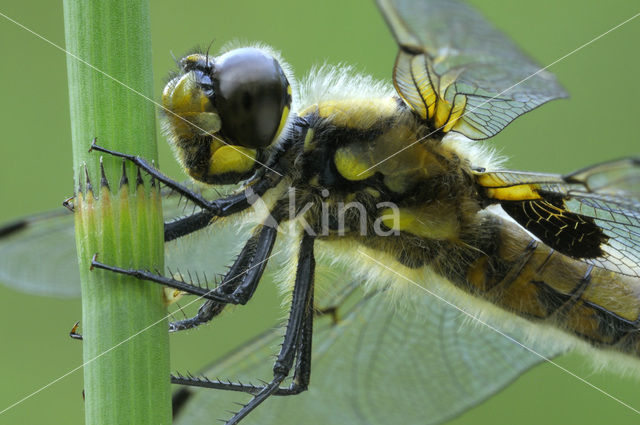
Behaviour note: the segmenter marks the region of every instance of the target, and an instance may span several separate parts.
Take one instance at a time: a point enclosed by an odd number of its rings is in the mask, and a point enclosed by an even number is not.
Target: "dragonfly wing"
[[[415,300],[415,305],[398,308],[390,302],[386,291],[362,296],[340,315],[341,319],[337,324],[324,315],[316,320],[313,345],[314,349],[310,387],[308,391],[296,396],[271,398],[244,419],[248,424],[296,424],[300,423],[317,424],[337,423],[346,424],[434,424],[443,422],[478,404],[507,385],[525,371],[541,361],[540,357],[489,328],[471,322],[468,316],[417,289],[411,298]],[[282,329],[267,332],[215,363],[204,372],[205,376],[228,378],[257,384],[270,378],[274,354],[281,343]],[[250,396],[218,390],[188,389],[192,397],[182,409],[175,423],[181,425],[208,423],[235,406],[232,402],[246,402]],[[548,348],[534,345],[534,350],[549,358],[557,353]],[[522,342],[523,335],[511,333],[511,337]]]
[[[0,282],[21,291],[41,295],[67,297],[80,296],[79,276],[75,246],[74,225],[73,214],[61,208],[60,210],[42,214],[15,221],[0,228]]]
[[[40,295],[66,297],[80,296],[80,281],[75,244],[74,218],[71,212],[61,207],[57,210],[17,220],[0,227],[0,282],[21,291]],[[212,252],[210,247],[234,246],[233,230],[227,226],[223,229],[215,230],[206,229],[176,241],[168,242],[165,247],[167,266],[174,270],[179,269],[206,270],[212,274],[221,270],[222,260],[215,256],[206,255]],[[163,190],[163,208],[165,219],[170,220],[196,211],[177,194],[168,190]],[[192,188],[210,200],[220,196],[213,189]]]
[[[418,115],[429,122],[434,130],[456,131],[472,139],[485,139],[496,134],[517,117],[550,100],[567,96],[552,74],[544,70],[525,54],[511,41],[489,23],[477,12],[464,3],[452,0],[378,0],[378,4],[400,48],[394,69],[394,84],[398,93]]]
[[[511,171],[499,171],[476,174],[476,181],[483,189],[486,197],[500,203],[504,210],[520,224],[548,245],[560,252],[590,264],[629,276],[640,277],[640,158],[629,158],[595,165],[565,176]]]

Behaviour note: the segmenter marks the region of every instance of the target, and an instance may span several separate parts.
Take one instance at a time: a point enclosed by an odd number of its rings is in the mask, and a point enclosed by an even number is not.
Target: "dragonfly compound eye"
[[[273,56],[257,48],[238,48],[214,58],[205,54],[195,53],[180,59],[180,74],[171,79],[164,89],[163,96],[165,127],[169,142],[174,146],[178,159],[192,178],[209,184],[230,184],[248,178],[254,171],[262,149],[271,145],[277,140],[287,120],[291,103],[291,88],[281,66]]]
[[[228,52],[216,58],[214,65],[213,80],[214,104],[222,123],[221,136],[230,143],[248,148],[263,148],[272,144],[280,134],[288,115],[291,102],[291,87],[278,61],[260,49],[252,48],[240,48]]]

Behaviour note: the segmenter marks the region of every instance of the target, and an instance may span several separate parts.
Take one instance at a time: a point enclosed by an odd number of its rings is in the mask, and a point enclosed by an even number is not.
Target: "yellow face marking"
[[[515,186],[502,188],[491,188],[487,189],[487,193],[488,197],[499,200],[510,201],[532,200],[541,199],[542,198],[537,191],[538,187],[537,185],[524,184]]]
[[[255,165],[256,150],[238,146],[233,146],[225,145],[216,150],[213,153],[211,157],[209,171],[212,175],[230,172],[244,173],[250,170]]]
[[[338,172],[345,178],[348,180],[357,181],[363,180],[372,176],[375,174],[375,169],[366,170],[370,167],[370,162],[364,161],[355,155],[353,151],[347,147],[343,147],[336,150],[334,157],[334,161]]]
[[[202,91],[198,87],[195,81],[195,76],[190,72],[173,80],[165,86],[162,97],[163,105],[174,112],[210,112],[214,111],[213,107],[207,97],[203,95]]]
[[[162,99],[163,106],[171,112],[167,112],[167,119],[170,121],[173,132],[179,136],[190,136],[195,132],[198,134],[210,134],[217,133],[221,127],[221,121],[209,99],[205,96],[195,83],[195,78],[192,73],[188,73],[173,80],[167,84],[163,92]]]

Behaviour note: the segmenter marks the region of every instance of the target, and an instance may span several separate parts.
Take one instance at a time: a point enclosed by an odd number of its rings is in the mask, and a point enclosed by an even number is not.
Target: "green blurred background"
[[[350,63],[380,79],[390,79],[396,46],[373,3],[365,0],[281,1],[154,1],[151,6],[154,69],[158,99],[167,71],[175,68],[171,55],[180,56],[196,45],[206,46],[213,40],[215,49],[231,39],[262,41],[280,50],[300,78],[314,64],[325,61]],[[639,153],[637,100],[640,96],[639,18],[603,37],[550,68],[570,93],[571,99],[553,102],[516,121],[492,141],[510,158],[510,168],[563,173],[603,160]],[[21,215],[58,208],[63,199],[72,194],[71,146],[64,53],[0,16],[0,36],[3,58],[0,63],[0,117],[2,132],[0,147],[0,223]],[[0,352],[0,411],[81,364],[81,345],[66,337],[70,326],[81,317],[80,300],[63,300],[28,296],[0,286],[0,321],[3,325]],[[473,0],[476,6],[541,64],[549,64],[637,13],[639,3],[626,0],[547,0],[529,1]],[[455,419],[452,424],[639,423],[635,413],[550,364],[533,369],[493,399]],[[278,295],[272,286],[263,285],[249,306],[228,314],[204,330],[172,336],[172,362],[175,369],[193,371],[277,321],[280,315]],[[82,376],[80,369],[0,416],[0,424],[57,423],[83,423]],[[0,11],[58,45],[64,45],[62,4],[45,0],[3,2]],[[558,363],[636,408],[640,408],[640,382],[607,373],[593,373],[581,356],[560,357]],[[172,177],[184,178],[164,141],[159,141],[161,168]]]

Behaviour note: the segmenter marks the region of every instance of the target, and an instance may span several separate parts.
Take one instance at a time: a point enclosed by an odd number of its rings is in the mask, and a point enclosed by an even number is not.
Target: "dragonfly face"
[[[216,58],[198,54],[189,55],[180,61],[181,75],[171,80],[164,89],[163,97],[169,140],[179,154],[178,159],[190,176],[197,180],[211,184],[236,183],[251,176],[255,171],[259,161],[265,157],[264,150],[277,140],[286,123],[291,104],[291,87],[278,61],[266,52],[253,48],[234,49]]]
[[[466,151],[472,141],[493,136],[517,116],[565,93],[547,73],[501,93],[539,68],[492,29],[470,9],[450,2],[380,2],[380,7],[400,47],[394,70],[394,87],[372,89],[370,80],[337,68],[324,68],[312,77],[318,83],[314,92],[291,93],[297,106],[288,117],[287,89],[277,92],[266,115],[271,126],[267,132],[232,122],[238,115],[222,116],[212,78],[205,73],[210,59],[197,54],[183,58],[182,74],[165,89],[164,106],[190,120],[186,124],[167,114],[169,132],[183,166],[193,178],[211,183],[237,182],[255,175],[248,188],[269,174],[268,166],[281,174],[280,187],[269,187],[263,195],[278,222],[296,221],[304,233],[314,235],[316,257],[352,259],[345,273],[356,279],[316,279],[315,303],[319,311],[337,311],[334,322],[331,315],[318,316],[314,344],[316,349],[309,397],[297,402],[270,400],[256,412],[256,422],[283,423],[311,408],[317,418],[328,405],[335,406],[328,421],[388,423],[402,413],[405,423],[422,423],[427,411],[434,422],[451,415],[441,406],[453,406],[459,411],[479,401],[538,360],[498,335],[477,334],[476,330],[459,331],[463,318],[449,307],[435,306],[433,301],[416,301],[398,314],[388,299],[410,300],[418,296],[406,278],[431,290],[440,289],[468,311],[492,311],[498,321],[517,323],[514,335],[525,334],[525,319],[556,324],[590,343],[632,353],[638,350],[632,335],[637,317],[637,242],[633,237],[637,224],[637,162],[631,160],[602,165],[568,176],[496,171],[491,158]],[[211,373],[270,376],[267,348],[277,341],[276,334],[267,334],[215,365]],[[487,56],[473,57],[479,49],[469,37],[450,37],[445,49],[429,23],[464,20],[473,30],[493,40]],[[364,207],[364,233],[360,215],[345,215],[341,225],[338,205],[353,202]],[[276,204],[280,198],[290,202],[288,187],[297,188],[295,216]],[[390,387],[413,407],[398,409],[388,394]],[[556,353],[536,339],[534,349],[546,356]],[[367,296],[350,284],[369,280]],[[439,338],[447,356],[437,356],[432,343]],[[499,204],[518,224],[492,212]],[[249,140],[234,131],[240,128],[256,134]],[[233,51],[211,58],[211,63],[223,62]],[[298,246],[298,240],[282,238],[281,244]],[[294,79],[283,72],[282,82]],[[504,61],[516,66],[501,68]],[[500,307],[493,311],[487,301]],[[443,330],[438,338],[432,329]]]

